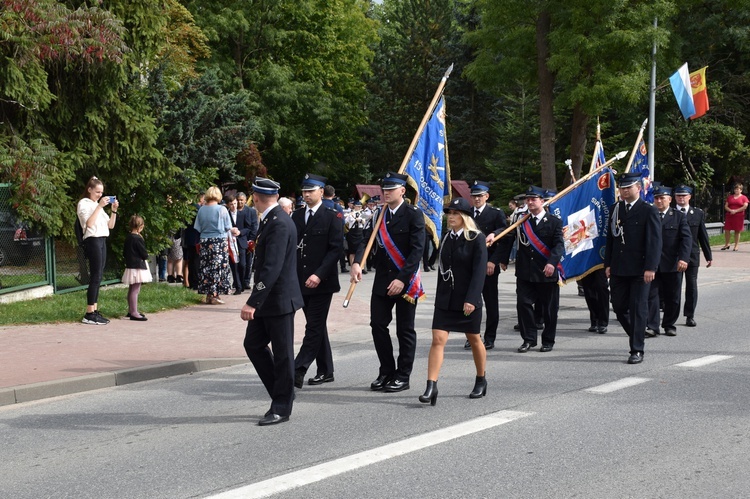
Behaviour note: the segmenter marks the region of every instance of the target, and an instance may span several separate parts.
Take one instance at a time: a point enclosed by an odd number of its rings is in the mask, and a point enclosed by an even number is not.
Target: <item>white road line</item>
[[[638,385],[650,381],[648,378],[643,378],[630,377],[583,390],[592,393],[604,394],[613,392],[625,388]]]
[[[710,355],[705,357],[704,357],[681,363],[674,365],[681,367],[700,367],[732,358],[734,356],[722,355]]]
[[[241,499],[260,498],[283,492],[389,459],[511,422],[524,417],[529,416],[534,413],[510,411],[500,411],[486,416],[383,446],[276,477],[215,495],[206,499]]]

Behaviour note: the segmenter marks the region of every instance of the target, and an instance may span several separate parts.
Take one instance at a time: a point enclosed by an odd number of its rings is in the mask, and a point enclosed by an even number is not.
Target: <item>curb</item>
[[[248,358],[217,358],[215,359],[192,359],[145,366],[110,372],[81,376],[59,380],[50,381],[4,388],[0,389],[0,406],[10,405],[105,388],[193,373],[249,363]]]

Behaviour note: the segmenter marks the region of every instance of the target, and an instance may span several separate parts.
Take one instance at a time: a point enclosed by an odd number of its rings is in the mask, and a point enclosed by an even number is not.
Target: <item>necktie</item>
[[[660,218],[663,219],[665,214],[666,213],[662,212],[660,214]]]
[[[479,218],[477,217],[481,214],[480,213],[479,209],[475,209],[474,216],[474,218]]]
[[[455,233],[451,232],[450,236],[451,238],[451,240],[456,240],[458,237],[459,236]]]
[[[630,211],[631,205],[626,203],[625,207],[626,213]]]
[[[536,217],[532,217],[532,224],[535,228],[537,226],[538,220]]]
[[[307,215],[305,223],[308,224],[310,219],[313,215],[313,210],[308,208]]]

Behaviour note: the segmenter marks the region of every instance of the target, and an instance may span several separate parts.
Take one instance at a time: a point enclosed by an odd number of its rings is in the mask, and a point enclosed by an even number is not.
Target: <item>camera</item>
[[[117,199],[116,196],[108,196],[110,204],[115,203]]]

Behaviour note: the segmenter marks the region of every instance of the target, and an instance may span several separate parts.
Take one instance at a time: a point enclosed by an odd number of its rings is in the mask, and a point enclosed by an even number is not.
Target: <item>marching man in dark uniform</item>
[[[479,334],[482,317],[482,304],[481,291],[484,286],[487,264],[487,250],[484,236],[474,223],[472,218],[474,211],[468,200],[461,198],[455,198],[443,209],[447,216],[447,225],[449,229],[440,244],[440,249],[437,286],[432,326],[432,342],[429,354],[427,383],[425,393],[419,397],[420,402],[436,404],[438,392],[437,383],[444,356],[444,349],[450,332],[464,332],[471,346],[476,370],[475,384],[469,398],[482,398],[487,392],[486,369],[486,350]]]
[[[555,342],[558,308],[554,305],[559,303],[559,264],[564,252],[564,245],[561,220],[545,211],[543,207],[544,189],[531,185],[526,191],[526,202],[531,217],[518,227],[515,234],[508,234],[511,238],[503,247],[500,263],[502,270],[506,270],[509,259],[510,248],[516,237],[519,242],[515,266],[515,273],[517,281],[517,311],[523,344],[517,349],[520,354],[537,345],[537,326],[534,314],[534,304],[541,305],[544,324],[541,352],[548,352],[552,350]],[[495,235],[499,235],[501,231],[495,231]]]
[[[676,209],[681,211],[685,216],[692,235],[692,249],[687,269],[685,273],[685,295],[684,314],[686,318],[686,327],[696,327],[694,316],[698,295],[697,282],[698,271],[700,267],[700,253],[703,252],[707,268],[712,266],[712,252],[705,223],[705,215],[701,209],[690,206],[692,190],[689,186],[681,185],[673,189],[676,202]]]
[[[622,200],[612,206],[610,218],[610,229],[607,235],[604,264],[606,274],[610,281],[610,291],[613,310],[630,339],[630,355],[627,362],[631,364],[638,364],[643,360],[648,307],[648,296],[650,285],[655,276],[661,254],[661,229],[659,215],[657,209],[641,199],[640,194],[642,187],[640,173],[623,173],[618,176],[619,194]]]
[[[340,291],[337,264],[343,244],[343,217],[335,209],[324,206],[322,202],[323,191],[327,178],[307,173],[301,187],[306,207],[295,211],[291,216],[297,231],[297,275],[304,303],[303,310],[306,320],[305,333],[301,347],[295,361],[295,378],[294,383],[297,388],[302,388],[305,374],[313,361],[317,363],[317,375],[307,380],[310,386],[334,381],[334,372],[332,355],[327,328],[327,319],[333,294]]]
[[[486,276],[482,291],[486,313],[486,325],[484,337],[484,344],[486,349],[493,349],[499,321],[498,281],[500,270],[499,266],[501,249],[499,242],[495,242],[488,249]],[[489,197],[489,183],[476,180],[473,184],[470,192],[473,205],[473,219],[478,228],[485,236],[497,230],[504,230],[508,225],[503,211],[487,204]],[[471,348],[471,343],[467,340],[464,346],[465,350]]]
[[[385,214],[377,235],[376,251],[373,260],[376,273],[371,294],[371,325],[374,344],[380,363],[379,375],[369,386],[375,391],[397,392],[408,389],[416,348],[416,333],[414,325],[417,302],[423,295],[419,267],[423,252],[425,239],[425,226],[424,215],[418,207],[407,204],[403,199],[408,176],[390,171],[382,181],[385,205]],[[365,249],[363,245],[355,256],[350,273],[352,282],[359,282],[362,277],[361,263]],[[392,320],[392,310],[396,307],[396,334],[399,346],[398,360],[394,360],[392,343],[388,327]],[[370,238],[371,229],[365,232],[365,237]]]
[[[676,336],[676,328],[675,324],[679,316],[682,284],[682,274],[687,268],[692,248],[692,237],[683,212],[671,208],[671,188],[660,185],[654,189],[654,206],[658,209],[661,220],[662,250],[659,265],[649,293],[649,316],[648,323],[652,332],[646,331],[646,336],[653,337],[659,333],[660,300],[665,304],[661,324],[666,336]]]
[[[270,409],[259,422],[261,426],[278,424],[289,420],[294,397],[294,317],[296,310],[304,306],[296,271],[297,236],[294,224],[289,216],[278,204],[279,184],[271,180],[257,177],[253,185],[253,200],[261,219],[256,243],[254,285],[250,296],[241,310],[241,319],[248,321],[244,343],[245,350],[272,400]],[[273,354],[268,346],[270,342]]]

